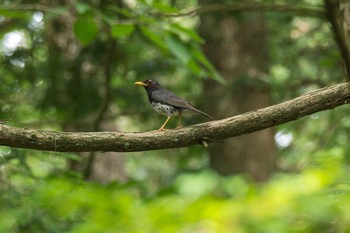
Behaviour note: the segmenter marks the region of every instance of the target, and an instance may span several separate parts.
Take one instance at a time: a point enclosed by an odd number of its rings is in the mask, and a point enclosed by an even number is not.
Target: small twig
[[[272,3],[250,2],[244,2],[246,3],[222,4],[212,4],[194,8],[187,9],[179,13],[148,12],[151,15],[161,17],[174,17],[195,16],[208,13],[222,11],[266,11],[285,12],[289,12],[294,13],[298,15],[316,17],[323,18],[327,18],[323,8],[319,7],[302,6],[298,6],[291,4],[276,4]],[[2,10],[34,11],[40,11],[53,13],[58,14],[63,14],[62,9],[59,9],[45,5],[39,4],[9,4],[7,5],[1,5],[0,8]]]
[[[52,13],[61,15],[66,14],[61,10],[63,9],[59,9],[52,7],[40,4],[9,4],[7,5],[3,4],[5,5],[0,5],[0,10],[4,10],[23,11],[39,11]]]
[[[294,13],[298,15],[315,17],[322,18],[326,18],[323,8],[319,7],[298,6],[291,4],[274,4],[270,3],[250,2],[246,2],[244,3],[222,4],[215,4],[205,5],[201,7],[188,9],[183,11],[179,13],[170,13],[154,12],[150,12],[149,14],[160,17],[182,17],[187,16],[192,17],[197,16],[203,14],[221,11],[262,11],[289,12]]]

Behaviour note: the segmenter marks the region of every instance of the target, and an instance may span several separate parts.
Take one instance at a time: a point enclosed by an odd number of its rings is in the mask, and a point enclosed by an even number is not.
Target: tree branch
[[[192,146],[197,144],[201,144],[205,146],[210,143],[223,139],[250,133],[281,124],[321,111],[334,108],[338,106],[346,104],[350,102],[350,83],[344,83],[328,87],[323,88],[301,96],[289,101],[261,109],[224,119],[195,125],[186,127],[176,130],[170,130],[161,132],[155,131],[141,133],[127,132],[58,132],[20,128],[4,125],[0,125],[0,145],[13,147],[64,152],[93,151],[143,151]]]
[[[321,7],[301,6],[296,6],[292,4],[265,3],[252,1],[253,2],[248,2],[229,4],[211,4],[200,7],[189,9],[184,10],[179,13],[171,13],[167,14],[162,12],[150,12],[151,15],[163,17],[175,17],[192,16],[196,16],[202,14],[213,12],[224,11],[266,11],[285,12],[289,12],[294,13],[298,15],[316,17],[322,18],[326,18],[326,15],[324,11]],[[0,9],[5,10],[30,11],[39,11],[48,12],[56,14],[65,14],[65,11],[62,9],[51,7],[47,5],[39,4],[9,4],[0,6]]]
[[[0,10],[4,10],[23,11],[39,11],[52,13],[62,15],[66,14],[66,10],[62,8],[57,8],[51,7],[47,5],[39,4],[5,4],[0,6]]]
[[[256,2],[252,1],[254,2],[249,2],[229,4],[211,4],[202,6],[197,8],[189,9],[183,11],[179,13],[173,13],[165,14],[161,12],[155,12],[151,13],[152,15],[166,17],[171,17],[196,16],[202,14],[221,11],[258,11],[285,12],[289,12],[294,13],[298,15],[315,17],[322,18],[327,18],[323,8],[319,7],[301,6],[296,6],[292,4],[286,4],[268,3]]]

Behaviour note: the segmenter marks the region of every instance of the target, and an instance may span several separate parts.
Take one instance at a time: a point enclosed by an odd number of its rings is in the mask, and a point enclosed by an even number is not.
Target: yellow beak
[[[136,82],[133,84],[140,86],[148,86],[146,83],[142,82]]]

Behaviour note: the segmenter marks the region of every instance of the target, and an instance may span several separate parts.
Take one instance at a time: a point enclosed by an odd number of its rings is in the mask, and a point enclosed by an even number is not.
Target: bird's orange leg
[[[166,120],[159,130],[157,131],[162,131],[166,129],[164,128],[168,121],[170,120],[171,116],[168,116]]]
[[[176,128],[178,129],[182,127],[181,122],[182,117],[182,113],[180,111],[178,123]]]

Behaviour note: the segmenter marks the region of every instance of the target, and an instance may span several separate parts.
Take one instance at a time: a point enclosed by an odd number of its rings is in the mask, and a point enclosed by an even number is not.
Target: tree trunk
[[[218,118],[223,118],[259,108],[265,107],[271,105],[269,85],[264,80],[267,76],[269,62],[267,53],[266,32],[263,15],[258,13],[236,14],[217,12],[219,13],[206,14],[201,16],[201,24],[199,30],[201,35],[206,42],[203,48],[208,58],[212,61],[216,68],[227,81],[227,85],[222,85],[210,80],[205,82],[206,104],[206,111]],[[255,181],[263,181],[267,179],[275,169],[276,151],[274,141],[274,134],[273,129],[267,129],[262,131],[230,139],[225,140],[223,144],[210,145],[210,163],[211,167],[223,175],[227,175],[241,173],[248,173]],[[208,1],[200,1],[203,3]]]
[[[91,45],[92,50],[88,46],[82,47],[74,34],[74,23],[76,19],[75,13],[71,11],[69,13],[59,16],[52,20],[46,22],[45,28],[47,43],[49,54],[49,72],[48,79],[49,87],[46,94],[45,105],[54,106],[58,109],[64,109],[66,115],[70,115],[70,118],[64,119],[62,126],[63,130],[70,131],[117,131],[115,124],[111,123],[111,120],[105,120],[104,116],[109,114],[109,105],[111,102],[111,91],[110,84],[112,75],[111,73],[112,61],[117,59],[115,51],[115,41],[112,39],[102,42],[97,41],[95,45]],[[74,159],[69,160],[69,169],[82,174],[86,179],[102,183],[106,183],[117,180],[120,181],[127,181],[127,175],[125,169],[125,158],[120,154],[112,152],[105,153],[105,156],[97,156],[102,153],[91,153],[81,152],[77,154],[83,159],[78,161]],[[103,98],[101,106],[95,106],[96,111],[93,109],[88,113],[80,115],[81,109],[88,108],[90,100]],[[83,51],[88,51],[96,57],[96,62],[92,63],[89,59],[89,53]],[[82,70],[83,64],[87,64],[92,67],[90,71]],[[69,5],[73,3],[71,0],[63,0],[59,3]],[[98,42],[100,51],[92,49]],[[78,105],[78,108],[73,108],[69,105]],[[91,83],[97,84],[90,89]],[[103,79],[103,81],[97,81],[97,79]]]

